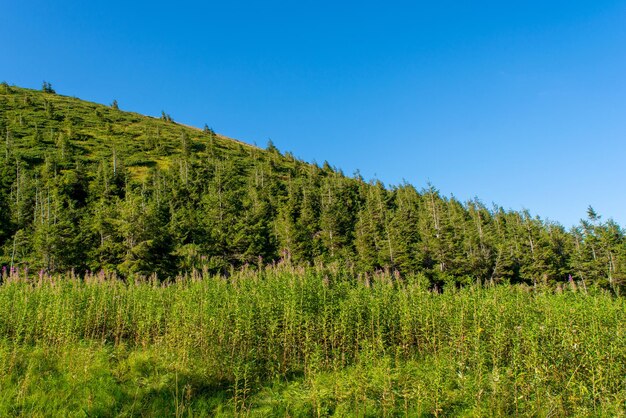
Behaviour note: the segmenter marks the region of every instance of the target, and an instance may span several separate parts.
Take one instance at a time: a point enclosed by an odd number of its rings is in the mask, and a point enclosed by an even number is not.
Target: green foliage
[[[0,85],[0,265],[15,265],[60,272],[74,268],[78,272],[105,270],[128,277],[157,275],[166,280],[175,268],[223,272],[246,265],[262,266],[286,260],[300,267],[329,262],[352,267],[358,274],[387,269],[406,275],[422,274],[434,286],[461,286],[469,281],[525,283],[534,285],[568,283],[570,276],[585,286],[600,286],[620,293],[626,284],[626,243],[623,229],[612,221],[605,221],[590,207],[587,219],[571,232],[526,213],[487,208],[478,200],[463,203],[443,196],[432,186],[420,191],[407,184],[387,188],[379,182],[366,182],[359,176],[350,179],[326,163],[321,167],[299,161],[287,152],[283,156],[270,140],[265,150],[217,135],[208,125],[199,130],[176,123],[164,111],[160,119],[120,111],[115,102],[107,107],[52,93],[50,84],[45,82],[45,92]]]
[[[48,81],[43,81],[42,86],[42,92],[50,94],[54,94],[56,93],[53,89],[51,83],[47,82]]]
[[[165,113],[165,111],[162,111],[161,116],[161,120],[168,122],[173,122],[173,120],[169,114]]]
[[[626,300],[603,291],[582,288],[578,282],[556,290],[522,285],[447,287],[442,294],[428,291],[428,280],[421,275],[406,277],[384,272],[356,277],[346,270],[328,267],[301,269],[284,264],[269,269],[232,271],[229,277],[195,273],[164,284],[154,280],[127,282],[102,274],[83,277],[42,275],[29,281],[22,272],[5,273],[0,290],[0,416],[161,416],[178,415],[215,416],[249,415],[256,416],[452,416],[622,416],[626,411]]]
[[[216,135],[215,131],[206,124],[205,124],[203,128],[203,133],[210,135],[212,137],[214,137]]]

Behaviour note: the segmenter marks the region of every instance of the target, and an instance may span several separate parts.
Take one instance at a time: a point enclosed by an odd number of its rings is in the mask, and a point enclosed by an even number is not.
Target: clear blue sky
[[[531,213],[570,226],[578,222],[590,204],[604,217],[626,224],[626,1],[502,1],[374,2],[296,1],[144,2],[26,1],[4,2],[0,8],[0,80],[24,87],[39,88],[45,79],[60,93],[106,104],[117,98],[121,108],[157,116],[163,109],[177,121],[201,127],[206,123],[223,134],[265,147],[269,137],[281,151],[290,151],[306,161],[328,162],[350,175],[358,169],[366,179],[377,178],[390,185],[406,180],[421,189],[429,181],[445,195],[452,194],[463,201],[474,197],[512,209],[528,208]]]

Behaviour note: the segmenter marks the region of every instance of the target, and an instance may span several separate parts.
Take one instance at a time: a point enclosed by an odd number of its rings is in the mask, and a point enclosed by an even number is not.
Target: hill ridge
[[[387,188],[378,182],[345,176],[325,163],[322,167],[296,159],[289,153],[281,154],[271,143],[266,150],[213,132],[173,121],[166,115],[161,119],[67,96],[0,84],[0,130],[5,138],[0,153],[0,264],[52,271],[104,269],[125,276],[157,274],[166,278],[191,269],[225,272],[246,265],[260,266],[280,260],[298,265],[320,264],[342,266],[356,274],[388,268],[402,275],[420,275],[432,285],[460,285],[474,281],[542,283],[557,283],[574,280],[615,289],[623,286],[626,268],[626,250],[623,229],[612,220],[604,221],[592,211],[581,225],[567,232],[562,226],[531,217],[527,212],[506,211],[496,206],[490,210],[476,199],[464,203],[440,195],[434,187],[418,191],[408,183]]]

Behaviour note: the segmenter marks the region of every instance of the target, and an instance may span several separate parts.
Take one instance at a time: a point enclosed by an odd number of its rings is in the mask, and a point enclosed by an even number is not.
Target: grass
[[[516,286],[470,287],[435,293],[426,290],[420,277],[403,278],[385,273],[355,278],[349,272],[324,268],[298,269],[280,266],[259,271],[243,270],[225,278],[197,274],[168,283],[152,281],[123,282],[103,274],[83,278],[54,276],[29,279],[6,275],[0,288],[0,416],[465,416],[624,416],[626,412],[626,300],[598,291],[581,292],[571,287],[561,292]]]
[[[234,156],[245,159],[263,151],[252,145],[217,134],[205,132],[200,129],[175,122],[125,111],[63,95],[44,93],[40,91],[5,85],[0,85],[0,123],[4,144],[5,129],[10,131],[10,138],[5,139],[10,149],[31,165],[40,165],[59,148],[58,139],[63,136],[69,140],[68,147],[73,157],[85,164],[98,164],[103,161],[112,161],[114,151],[118,160],[128,167],[133,180],[140,183],[146,178],[148,169],[154,166],[166,169],[182,156],[181,135],[186,134],[189,139],[190,147],[199,158],[210,158],[215,152],[226,158]],[[57,161],[62,165],[73,166],[66,161]],[[34,134],[39,133],[39,139],[35,140]]]

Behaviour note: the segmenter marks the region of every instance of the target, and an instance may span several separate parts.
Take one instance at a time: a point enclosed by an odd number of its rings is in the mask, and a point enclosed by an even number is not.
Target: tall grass
[[[626,411],[626,299],[599,292],[588,294],[569,288],[561,292],[506,286],[448,289],[440,294],[426,290],[420,277],[403,278],[387,273],[355,278],[345,271],[320,268],[300,269],[283,266],[258,271],[242,270],[226,278],[195,274],[166,284],[153,281],[124,282],[105,275],[21,278],[16,274],[6,277],[0,288],[0,415],[118,416],[157,415],[345,416],[450,415],[501,416],[625,415]]]

